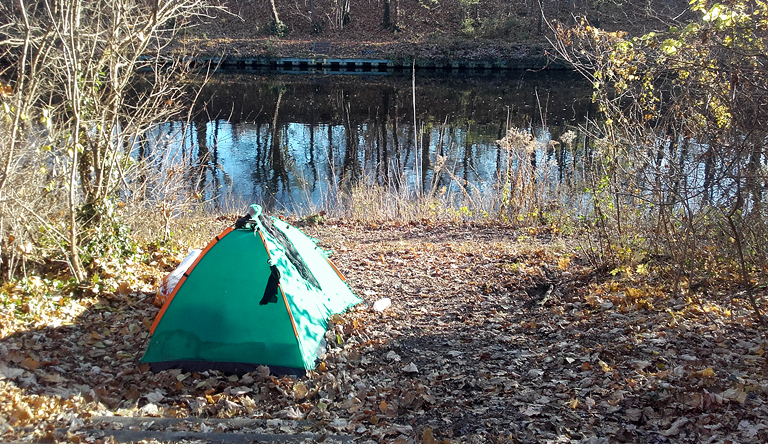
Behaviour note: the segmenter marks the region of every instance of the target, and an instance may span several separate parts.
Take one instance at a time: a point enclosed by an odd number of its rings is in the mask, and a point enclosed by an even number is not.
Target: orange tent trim
[[[283,290],[281,285],[279,285],[280,291],[282,295],[286,308],[287,311],[289,315],[291,322],[297,341],[299,341],[299,337],[296,324],[285,294]]]
[[[330,259],[326,257],[326,259],[329,264],[335,271],[339,277],[342,281],[342,282],[346,282],[346,278],[345,277],[338,269],[335,265]]]

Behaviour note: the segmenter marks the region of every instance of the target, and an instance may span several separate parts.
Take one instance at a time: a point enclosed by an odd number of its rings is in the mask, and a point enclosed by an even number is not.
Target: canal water
[[[184,179],[200,198],[219,206],[259,203],[269,211],[304,214],[322,210],[341,202],[340,196],[359,186],[375,186],[416,196],[425,193],[476,196],[499,194],[501,177],[514,159],[497,142],[510,128],[531,133],[538,147],[529,156],[533,165],[551,164],[540,179],[555,184],[571,179],[579,161],[573,146],[579,143],[578,139],[567,145],[559,140],[593,114],[590,85],[576,73],[520,70],[470,76],[456,73],[386,75],[301,75],[217,74],[202,90],[190,121],[165,122],[157,127],[139,150],[139,157],[153,159],[167,169],[177,166],[186,173]]]

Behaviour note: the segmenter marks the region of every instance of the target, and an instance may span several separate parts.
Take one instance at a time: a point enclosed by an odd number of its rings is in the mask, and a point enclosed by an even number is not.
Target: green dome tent
[[[318,349],[326,331],[328,319],[333,315],[361,302],[346,285],[342,276],[320,248],[298,229],[277,219],[263,216],[259,205],[252,205],[249,213],[210,242],[183,275],[163,304],[150,330],[152,336],[141,361],[150,364],[153,372],[175,367],[190,371],[219,370],[232,373],[249,372],[261,365],[269,366],[272,373],[301,375],[314,367]]]

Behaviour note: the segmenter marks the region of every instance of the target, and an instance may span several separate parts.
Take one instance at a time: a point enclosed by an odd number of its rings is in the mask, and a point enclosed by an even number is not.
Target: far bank
[[[214,59],[233,64],[254,63],[281,64],[287,59],[297,59],[298,63],[327,60],[349,61],[360,60],[386,61],[389,66],[406,66],[448,68],[461,66],[470,68],[481,67],[536,69],[566,68],[565,64],[555,58],[549,43],[552,36],[551,24],[556,22],[571,23],[578,17],[584,17],[595,25],[611,31],[623,31],[635,35],[666,28],[663,17],[679,17],[689,5],[684,0],[652,1],[635,5],[631,2],[620,5],[593,0],[562,2],[511,2],[500,0],[375,0],[308,0],[304,2],[273,1],[274,10],[268,0],[221,0],[226,11],[220,11],[185,32],[174,50],[177,54],[197,56],[207,60]]]

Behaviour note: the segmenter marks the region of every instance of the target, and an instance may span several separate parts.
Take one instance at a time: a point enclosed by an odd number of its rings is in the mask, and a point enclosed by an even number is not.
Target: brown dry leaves
[[[157,311],[148,292],[115,292],[71,301],[59,310],[78,315],[15,329],[7,324],[18,317],[3,312],[5,335],[0,341],[0,438],[7,440],[29,437],[63,439],[52,435],[54,428],[68,428],[70,440],[85,433],[92,415],[150,416],[265,419],[259,431],[273,433],[310,432],[353,435],[359,442],[583,442],[601,438],[621,442],[704,442],[713,437],[747,443],[768,440],[768,382],[764,376],[765,346],[741,305],[670,298],[663,286],[644,275],[618,279],[593,273],[565,242],[524,237],[505,227],[408,225],[365,226],[337,223],[305,229],[335,253],[334,260],[367,304],[333,319],[326,337],[329,346],[316,370],[304,378],[276,377],[263,370],[238,377],[213,372],[185,373],[175,370],[153,374],[137,364],[146,342],[147,329]],[[380,313],[369,305],[388,296],[393,306]]]

